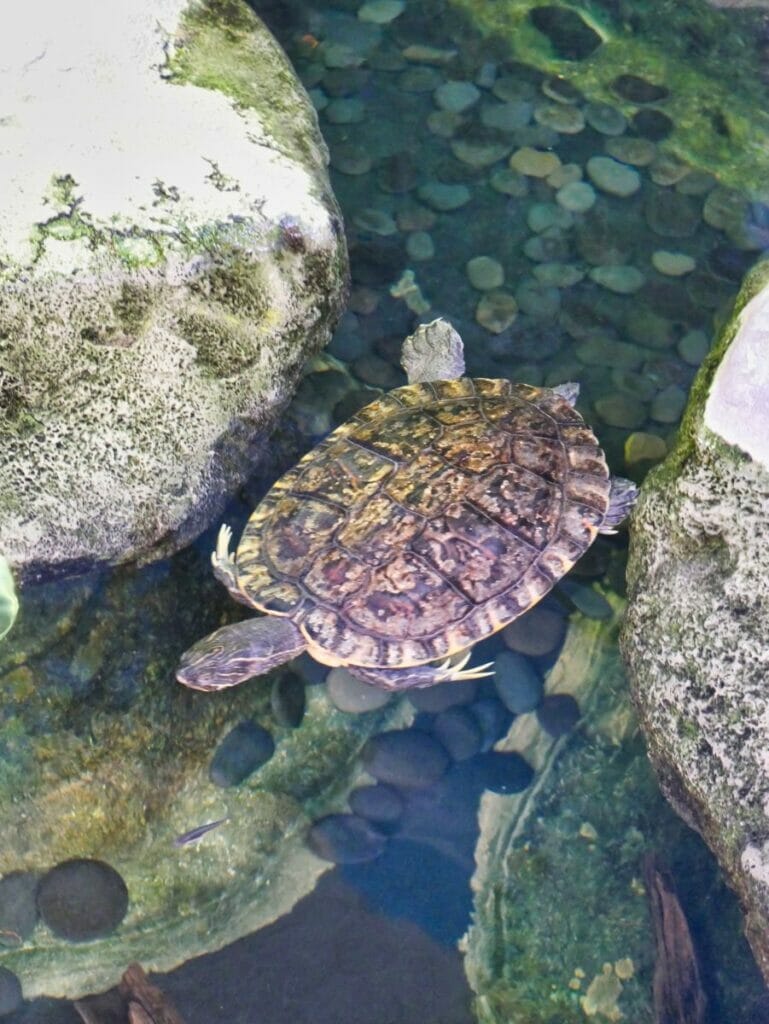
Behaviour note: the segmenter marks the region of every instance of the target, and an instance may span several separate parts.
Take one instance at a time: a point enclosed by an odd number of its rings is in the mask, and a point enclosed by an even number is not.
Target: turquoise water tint
[[[653,850],[671,872],[697,947],[712,1023],[753,1024],[769,1021],[769,999],[743,936],[740,911],[707,849],[666,804],[648,765],[615,642],[623,609],[626,532],[599,539],[561,585],[524,619],[477,647],[472,664],[495,661],[495,678],[390,698],[304,656],[260,680],[218,694],[192,693],[172,680],[179,653],[218,626],[246,617],[210,573],[218,521],[194,544],[167,561],[25,585],[18,619],[0,644],[0,1010],[12,1024],[79,1022],[71,999],[115,985],[131,960],[167,971],[152,977],[189,1024],[472,1024],[653,1023],[654,936],[644,881],[644,855]],[[769,246],[769,26],[760,11],[715,9],[695,0],[575,0],[567,6],[530,0],[352,0],[316,7],[276,1],[253,4],[285,48],[318,112],[349,245],[352,281],[349,305],[326,351],[312,362],[274,437],[270,458],[232,501],[224,517],[238,536],[256,502],[295,459],[383,390],[405,383],[399,347],[418,322],[446,316],[465,339],[468,374],[545,385],[580,382],[579,410],[596,431],[613,471],[640,481],[670,451],[694,376],[747,271]],[[11,589],[3,584],[0,634],[10,625]]]

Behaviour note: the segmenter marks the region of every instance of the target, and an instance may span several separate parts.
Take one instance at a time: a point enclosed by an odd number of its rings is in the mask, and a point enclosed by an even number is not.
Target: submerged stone
[[[475,697],[478,687],[477,681],[472,680],[463,682],[445,683],[411,690],[408,694],[409,701],[417,710],[432,713],[439,713],[451,707],[470,703]]]
[[[541,727],[550,735],[555,738],[559,738],[572,730],[580,719],[581,715],[578,703],[571,694],[547,694],[536,710],[537,719]]]
[[[463,707],[452,707],[438,714],[433,724],[433,733],[454,761],[466,760],[474,756],[481,750],[483,739],[482,731],[476,719],[469,710]]]
[[[665,86],[654,83],[637,75],[631,74],[622,74],[614,79],[611,85],[612,90],[621,98],[633,103],[642,104],[658,102],[667,98],[669,91]]]
[[[661,111],[654,108],[645,108],[636,112],[631,119],[632,128],[641,136],[655,142],[662,141],[670,135],[674,128],[674,123],[668,115]]]
[[[379,781],[406,788],[419,788],[432,785],[444,775],[449,765],[449,757],[444,747],[435,739],[426,733],[415,729],[387,731],[370,738],[364,746],[361,757],[366,770]]]
[[[523,146],[510,157],[509,165],[512,170],[528,176],[542,178],[546,177],[561,165],[560,158],[553,152],[540,150],[530,146]]]
[[[559,647],[566,635],[567,623],[564,614],[555,608],[540,603],[505,627],[502,631],[502,636],[507,647],[523,655],[538,657],[549,654]]]
[[[661,236],[674,238],[689,237],[695,233],[700,222],[700,213],[694,200],[686,196],[669,189],[658,188],[649,192],[644,203],[644,215],[647,223],[653,232]]]
[[[621,135],[627,128],[627,119],[622,112],[609,104],[598,102],[590,102],[585,109],[585,117],[588,124],[602,135],[615,136]]]
[[[638,191],[641,185],[641,180],[638,172],[611,157],[593,156],[588,161],[586,167],[588,175],[595,185],[609,194],[621,197],[628,197]]]
[[[521,755],[515,752],[490,751],[479,755],[475,763],[486,790],[503,795],[517,793],[523,791],[530,785],[534,777],[533,769]]]
[[[578,61],[587,58],[601,46],[602,39],[584,20],[575,10],[557,5],[536,6],[528,14],[534,26],[548,38],[556,55],[562,59]]]
[[[469,279],[474,288],[484,291],[492,290],[500,287],[504,281],[504,269],[498,261],[490,257],[484,256],[477,256],[466,263],[466,271]]]
[[[128,906],[128,891],[122,877],[110,865],[98,860],[81,858],[63,862],[52,869],[40,880],[37,898],[40,915],[46,925],[57,935],[71,941],[88,941],[108,935],[116,929],[125,916]]]
[[[590,278],[608,290],[623,295],[633,294],[641,289],[646,281],[642,272],[636,268],[628,265],[607,265],[593,268],[590,272]]]
[[[481,731],[481,751],[489,751],[497,741],[505,735],[514,716],[497,697],[483,697],[473,702],[468,709],[475,718]]]
[[[355,814],[370,821],[378,827],[386,827],[388,831],[397,825],[403,813],[404,807],[404,799],[395,787],[383,783],[358,787],[352,791],[348,801],[351,809]]]
[[[336,813],[328,815],[315,822],[308,831],[307,843],[312,852],[323,859],[337,864],[350,864],[361,863],[375,859],[383,852],[386,844],[386,836],[365,819],[355,814]]]
[[[652,254],[651,261],[657,271],[667,276],[678,277],[689,273],[696,268],[696,262],[693,257],[685,253],[662,250],[657,250]]]
[[[543,682],[538,672],[523,655],[510,651],[505,651],[497,656],[494,662],[494,684],[499,697],[508,710],[516,714],[522,714],[534,710],[542,698],[543,692]]]
[[[246,720],[241,722],[228,732],[220,742],[213,756],[209,770],[210,781],[221,787],[237,786],[271,758],[275,749],[274,740],[268,731],[252,720]]]
[[[301,678],[293,672],[289,672],[280,676],[272,686],[270,697],[272,710],[278,724],[290,728],[297,728],[301,723],[305,712],[306,702],[305,685]]]
[[[21,984],[17,976],[12,972],[6,968],[0,966],[0,1017],[12,1014],[21,1007],[23,1001],[23,997]]]
[[[514,296],[502,290],[492,290],[484,294],[476,308],[475,318],[478,323],[492,333],[498,334],[507,329],[514,321],[518,313],[518,305]]]
[[[378,688],[355,677],[345,667],[338,667],[331,670],[326,681],[326,685],[329,698],[338,709],[347,713],[360,714],[379,709],[387,704],[392,698],[392,693],[386,690]]]
[[[36,900],[39,876],[33,873],[20,871],[11,873],[0,879],[0,938],[4,932],[16,934],[22,941],[31,934],[37,922],[38,913]]]

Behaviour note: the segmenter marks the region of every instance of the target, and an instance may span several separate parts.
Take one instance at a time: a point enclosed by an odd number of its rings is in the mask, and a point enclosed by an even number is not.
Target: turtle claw
[[[436,671],[437,681],[442,682],[464,682],[483,678],[493,675],[493,662],[467,668],[466,667],[473,651],[468,651],[459,662],[452,665],[450,657],[438,666]]]
[[[230,551],[230,544],[232,537],[232,530],[230,526],[226,524],[222,524],[218,533],[216,547],[211,556],[211,560],[214,568],[221,567],[232,562]]]

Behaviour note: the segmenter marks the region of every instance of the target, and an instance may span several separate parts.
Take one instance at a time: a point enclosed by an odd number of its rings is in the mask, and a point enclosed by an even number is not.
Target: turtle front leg
[[[616,476],[611,478],[609,505],[601,525],[598,529],[599,533],[606,535],[617,534],[616,527],[624,521],[632,509],[638,497],[638,489],[634,482],[625,478]]]
[[[439,664],[430,664],[404,668],[393,668],[365,667],[354,665],[347,666],[349,672],[358,679],[376,687],[393,691],[415,688],[429,687],[444,682],[462,682],[482,678],[493,675],[493,662],[476,667],[465,668],[472,652],[468,652],[459,663],[452,665],[449,658]]]
[[[239,588],[237,581],[237,569],[234,556],[230,552],[230,544],[232,537],[232,530],[227,524],[223,524],[218,532],[216,548],[211,555],[212,568],[216,579],[224,585],[232,597],[237,601],[253,608],[252,604]]]

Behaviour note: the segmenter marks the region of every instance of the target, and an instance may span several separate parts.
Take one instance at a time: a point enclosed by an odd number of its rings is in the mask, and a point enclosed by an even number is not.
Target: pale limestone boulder
[[[345,298],[347,263],[339,212],[327,181],[327,156],[314,111],[281,48],[246,4],[157,0],[149,3],[31,0],[13,13],[0,38],[0,376],[0,548],[23,577],[97,561],[144,559],[180,546],[205,527],[262,452],[273,417],[291,394],[303,362],[327,341]]]
[[[696,378],[676,448],[647,479],[631,523],[631,549],[628,573],[630,602],[623,634],[623,649],[650,755],[666,795],[684,819],[704,836],[738,894],[746,914],[746,933],[765,978],[769,979],[769,613],[769,265],[766,261],[749,274],[732,316]]]

